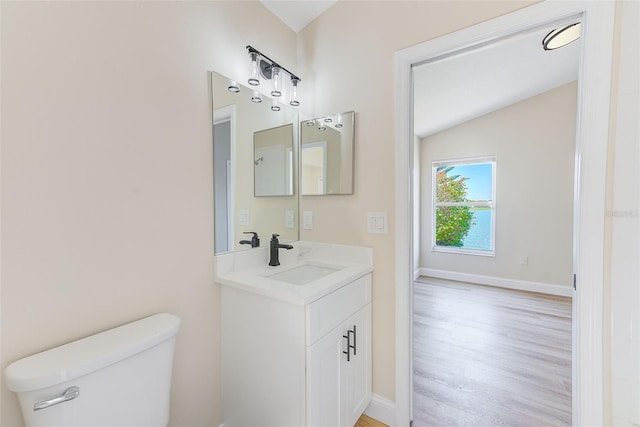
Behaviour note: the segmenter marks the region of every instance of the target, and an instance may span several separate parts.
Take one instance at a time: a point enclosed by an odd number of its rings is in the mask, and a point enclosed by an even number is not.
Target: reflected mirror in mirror
[[[283,126],[254,132],[254,188],[255,196],[287,196],[293,195],[293,124],[289,123]]]
[[[254,91],[245,86],[236,83],[213,71],[211,77],[213,111],[214,232],[215,252],[217,254],[253,248],[258,243],[251,233],[257,233],[261,247],[268,245],[271,234],[277,233],[281,242],[291,242],[299,239],[298,216],[297,179],[298,145],[293,143],[299,139],[299,120],[297,111],[286,105],[278,103],[279,111],[272,110],[272,102],[266,95],[260,95],[262,102],[252,102]],[[259,197],[254,184],[260,177],[253,174],[265,173],[267,179],[271,179],[271,173],[264,168],[258,172],[256,161],[261,157],[268,160],[273,155],[269,151],[268,139],[279,139],[282,134],[287,134],[288,145],[277,149],[283,153],[283,158],[277,162],[277,179],[282,181],[278,192],[272,189],[268,190],[270,197]]]
[[[324,195],[353,194],[354,133],[355,117],[354,111],[302,121],[300,125],[301,133],[301,181],[300,190],[302,195]]]

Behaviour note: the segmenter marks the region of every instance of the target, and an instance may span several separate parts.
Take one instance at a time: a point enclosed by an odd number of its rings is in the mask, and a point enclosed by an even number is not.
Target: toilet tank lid
[[[163,342],[175,336],[180,326],[180,318],[172,314],[161,313],[108,330],[82,339],[29,356],[14,362],[5,369],[5,377],[7,388],[18,393],[45,388],[57,384],[69,381],[125,359]]]

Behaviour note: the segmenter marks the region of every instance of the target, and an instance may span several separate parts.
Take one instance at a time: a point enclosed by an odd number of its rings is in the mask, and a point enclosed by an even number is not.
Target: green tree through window
[[[495,173],[496,157],[483,157],[433,162],[433,222],[432,226],[433,238],[433,250],[438,251],[489,256],[495,256]]]
[[[438,206],[436,209],[436,244],[439,246],[446,246],[461,247],[465,238],[474,222],[470,206]],[[451,166],[437,168],[436,177],[436,198],[437,202],[451,203],[467,201],[467,187],[465,182],[467,178],[457,175],[449,176],[448,173],[454,168]]]

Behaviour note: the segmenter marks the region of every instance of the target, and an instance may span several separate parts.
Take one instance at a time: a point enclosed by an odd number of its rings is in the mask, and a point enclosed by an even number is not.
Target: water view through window
[[[445,250],[451,252],[493,254],[494,248],[494,189],[495,159],[489,158],[476,161],[469,160],[434,163],[435,199],[434,250]]]

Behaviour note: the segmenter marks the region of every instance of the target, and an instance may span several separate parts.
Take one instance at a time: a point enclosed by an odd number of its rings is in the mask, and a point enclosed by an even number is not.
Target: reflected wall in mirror
[[[301,181],[300,190],[302,195],[324,195],[353,194],[354,135],[355,119],[355,112],[351,111],[321,118],[302,121],[300,125],[301,129]]]
[[[273,128],[254,132],[254,196],[288,196],[293,195],[293,123]]]
[[[298,140],[298,112],[292,108],[278,103],[279,111],[272,111],[272,102],[264,95],[261,103],[251,102],[253,90],[238,84],[239,91],[229,91],[230,79],[211,71],[211,80],[213,107],[213,157],[214,191],[214,238],[216,254],[252,248],[252,232],[258,233],[261,247],[267,245],[273,232],[279,234],[281,243],[298,240],[298,198],[296,197],[298,148],[293,142]],[[289,133],[289,145],[282,148],[285,158],[278,164],[286,169],[282,174],[284,195],[273,195],[269,197],[256,197],[254,174],[258,172],[256,160],[261,156],[265,158],[271,154],[255,156],[254,147],[254,138],[260,141],[263,134],[271,133]],[[258,142],[257,147],[261,149],[263,142]]]

